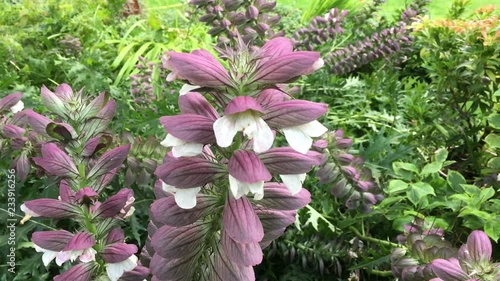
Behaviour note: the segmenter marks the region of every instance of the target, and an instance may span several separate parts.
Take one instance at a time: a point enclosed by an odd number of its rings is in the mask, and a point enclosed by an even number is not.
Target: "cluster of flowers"
[[[65,50],[67,54],[76,55],[80,54],[82,52],[83,48],[81,45],[81,41],[78,37],[74,37],[70,35],[65,35],[64,38],[59,41],[65,48]]]
[[[359,27],[363,28],[367,21],[374,18],[375,15],[380,8],[380,6],[386,2],[385,0],[373,0],[372,2],[365,5],[358,11],[356,13],[353,19],[353,25]]]
[[[352,144],[352,140],[348,138],[344,138],[344,133],[341,129],[336,131],[328,133],[325,139],[317,142],[314,145],[316,149],[320,149],[329,159],[317,170],[316,175],[320,183],[333,185],[331,193],[334,197],[345,200],[345,205],[349,210],[358,209],[366,213],[370,212],[376,203],[382,201],[384,197],[381,190],[372,179],[370,170],[363,166],[364,162],[362,158],[353,156],[347,152]]]
[[[165,68],[172,70],[168,77],[187,81],[180,91],[179,104],[181,114],[159,118],[168,133],[162,144],[172,148],[155,172],[160,179],[155,186],[157,199],[151,206],[150,240],[145,255],[155,280],[199,280],[203,277],[208,280],[256,280],[252,267],[262,262],[262,249],[284,233],[286,227],[294,222],[296,211],[310,202],[310,193],[301,186],[308,172],[325,161],[321,153],[311,150],[313,139],[326,133],[328,129],[315,120],[327,112],[327,104],[291,99],[280,83],[287,83],[299,77],[314,72],[324,63],[317,52],[294,51],[290,40],[279,37],[267,42],[263,47],[249,49],[243,41],[234,49],[228,49],[221,55],[228,59],[229,71],[206,50],[198,50],[188,53],[168,52],[163,60]],[[285,139],[289,146],[279,146]]]
[[[487,235],[482,231],[473,231],[469,236],[466,244],[462,245],[458,250],[443,238],[443,230],[439,228],[431,228],[424,231],[424,224],[423,220],[417,220],[414,224],[406,225],[404,235],[398,236],[398,242],[406,247],[402,248],[396,248],[391,255],[392,271],[394,276],[405,281],[418,281],[422,280],[439,281],[490,281],[499,280],[500,276],[500,263],[495,263],[491,262],[492,247],[491,243]]]
[[[59,181],[59,199],[44,198],[25,201],[21,206],[21,210],[26,214],[21,223],[25,223],[32,217],[50,218],[59,220],[66,219],[73,223],[76,230],[72,232],[65,230],[39,231],[33,233],[32,239],[36,252],[43,252],[42,261],[47,267],[53,259],[59,267],[68,262],[74,263],[72,267],[53,279],[57,281],[70,280],[88,281],[94,280],[105,274],[113,281],[122,280],[142,280],[149,275],[149,270],[137,263],[138,258],[134,255],[137,251],[137,246],[125,243],[125,238],[118,224],[133,213],[133,191],[129,189],[122,189],[115,194],[100,202],[105,187],[109,185],[117,171],[127,156],[130,145],[120,146],[105,152],[112,143],[112,137],[105,131],[116,111],[116,103],[103,93],[94,99],[85,96],[82,91],[75,93],[69,85],[62,84],[53,92],[43,86],[41,90],[41,99],[47,109],[54,114],[53,120],[30,109],[17,112],[12,120],[21,120],[17,123],[25,127],[14,128],[22,135],[30,125],[29,137],[24,143],[36,157],[31,157],[32,163],[42,172]],[[9,105],[20,99],[20,94],[13,94],[2,100],[14,111],[21,109]],[[11,137],[13,143],[22,136]]]
[[[429,0],[416,0],[410,4],[406,10],[402,13],[401,20],[391,27],[378,31],[373,32],[373,27],[367,30],[361,29],[366,26],[365,21],[372,16],[379,6],[386,1],[380,0],[376,0],[371,4],[364,8],[351,20],[347,21],[347,11],[339,12],[338,8],[333,9],[323,17],[315,17],[311,22],[309,28],[300,28],[294,35],[294,43],[296,47],[306,50],[318,50],[328,44],[328,53],[325,58],[326,63],[330,72],[337,75],[344,75],[351,72],[360,67],[381,58],[398,58],[411,49],[412,39],[410,35],[410,30],[406,27],[414,20],[416,16],[426,12],[424,8]],[[347,25],[355,27],[358,33],[354,38],[362,38],[347,46],[330,52],[333,47],[334,42],[343,32],[342,26],[347,26]]]
[[[130,76],[129,79],[131,80],[130,85],[130,92],[134,98],[133,102],[139,106],[145,106],[149,105],[152,101],[157,99],[154,89],[155,89],[154,83],[158,81],[165,81],[160,73],[160,79],[155,79],[154,73],[160,66],[156,63],[151,61],[147,62],[145,58],[141,56],[138,57],[139,62],[136,66],[138,72]],[[164,84],[159,86],[165,86]],[[156,110],[153,107],[152,110]]]
[[[192,0],[188,3],[195,6],[197,10],[201,9],[205,9],[205,14],[199,18],[199,21],[206,23],[212,26],[209,32],[210,35],[218,37],[218,46],[231,45],[237,45],[240,36],[246,44],[257,40],[261,41],[266,38],[283,36],[285,32],[281,31],[275,34],[271,27],[279,22],[280,16],[270,14],[276,6],[276,2],[267,2],[267,0],[196,0]]]
[[[23,94],[20,92],[17,93],[11,94],[5,97],[0,100],[0,152],[3,157],[7,155],[15,155],[13,162],[13,168],[15,168],[17,172],[17,176],[19,180],[24,181],[27,177],[30,171],[30,165],[28,157],[28,152],[25,148],[25,145],[28,141],[28,136],[25,129],[23,127],[25,123],[22,112],[24,105],[21,99]]]
[[[311,51],[321,46],[325,43],[336,39],[338,35],[344,32],[341,25],[346,19],[348,11],[343,9],[340,13],[338,8],[334,8],[323,17],[318,16],[312,19],[309,27],[301,28],[294,33],[294,40],[293,40],[295,48]]]
[[[426,7],[431,1],[432,0],[413,0],[403,12],[401,15],[401,22],[406,23],[404,24],[408,25],[412,24],[415,21],[417,16],[427,14],[428,10]]]
[[[157,159],[159,155],[163,156],[166,152],[165,148],[161,146],[159,141],[155,138],[143,139],[139,137],[134,138],[129,132],[124,132],[120,138],[122,143],[131,143],[131,148],[126,163],[124,182],[125,187],[130,187],[135,183],[138,185],[152,185],[153,176],[159,162]]]
[[[405,24],[401,23],[400,25],[385,29],[381,31],[347,46],[347,47],[340,49],[328,54],[325,59],[329,65],[332,73],[339,75],[343,75],[351,72],[360,67],[380,58],[387,58],[396,54],[406,53],[411,45],[411,43]]]

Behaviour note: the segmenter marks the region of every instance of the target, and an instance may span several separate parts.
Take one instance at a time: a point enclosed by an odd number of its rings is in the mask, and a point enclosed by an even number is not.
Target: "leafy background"
[[[404,225],[419,217],[429,225],[443,228],[447,239],[458,246],[473,229],[483,229],[495,243],[500,237],[500,202],[498,174],[500,167],[500,109],[499,96],[500,44],[498,40],[498,23],[487,34],[492,41],[488,46],[479,28],[458,32],[440,22],[425,22],[411,33],[414,39],[411,49],[400,55],[405,59],[379,59],[344,75],[333,75],[326,68],[296,83],[301,89],[300,98],[329,103],[329,112],[321,121],[333,130],[343,129],[346,135],[354,139],[354,145],[348,152],[362,157],[386,197],[370,214],[347,210],[343,201],[330,195],[331,186],[319,184],[312,176],[304,184],[312,193],[313,202],[300,212],[296,223],[266,250],[264,262],[255,269],[259,280],[392,280],[390,254]],[[166,50],[189,51],[201,48],[212,50],[214,39],[207,34],[208,27],[190,18],[188,5],[180,1],[149,0],[141,2],[142,12],[138,15],[123,15],[124,0],[78,0],[72,1],[29,1],[2,1],[0,9],[0,97],[18,91],[23,91],[25,106],[41,113],[46,112],[38,97],[41,85],[53,88],[64,81],[93,95],[106,90],[118,103],[118,112],[112,126],[117,142],[134,142],[131,156],[143,163],[148,160],[161,161],[161,153],[153,149],[165,135],[157,118],[176,113],[176,95],[180,85],[175,83],[166,84],[159,57]],[[13,279],[8,274],[0,274],[0,280],[46,280],[60,272],[58,267],[45,268],[29,239],[32,232],[57,226],[48,221],[33,219],[17,228],[17,273]],[[133,172],[128,162],[121,176],[112,183],[115,189],[127,184],[136,191],[136,212],[126,227],[127,240],[143,247],[147,231],[148,209],[154,197],[152,190],[153,180],[145,171]],[[308,25],[309,19],[325,12],[318,4],[325,4],[326,11],[334,7],[348,9],[352,16],[362,12],[368,1],[326,1],[280,0],[276,11],[283,16],[279,26],[290,36],[299,28]],[[428,6],[431,19],[450,18],[466,21],[478,20],[476,9],[487,4],[500,4],[498,0],[480,1],[434,1]],[[369,15],[362,28],[368,35],[395,24],[407,2],[391,0]],[[57,188],[50,179],[32,176],[16,186],[18,203],[35,198],[57,196]],[[134,94],[131,75],[144,75],[144,68],[137,68],[142,59],[151,65],[150,82],[153,86],[153,97],[149,103],[138,102],[141,92]],[[342,47],[361,39],[351,35],[361,27],[347,24]],[[2,184],[0,196],[0,220],[5,221],[6,186]],[[1,153],[0,169],[7,170],[16,154]],[[0,230],[0,250],[7,253],[7,229]],[[0,273],[7,268],[3,254],[0,258]],[[499,260],[499,245],[495,244],[494,259]],[[0,173],[0,182],[7,182],[6,173]],[[498,15],[498,9],[489,16]]]

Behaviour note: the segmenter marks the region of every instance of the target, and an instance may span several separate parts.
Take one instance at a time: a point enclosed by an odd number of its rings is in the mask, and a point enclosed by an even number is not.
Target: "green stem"
[[[370,273],[374,275],[380,276],[389,277],[393,276],[392,272],[390,271],[371,270],[369,270]]]
[[[42,226],[48,229],[54,230],[58,230],[52,227],[36,221],[34,220],[30,220],[28,221]],[[7,213],[11,213],[7,210],[2,208],[0,208],[0,210],[5,212]],[[13,214],[17,217],[22,219],[24,217],[22,216],[17,214]]]
[[[362,235],[355,227],[351,226],[349,226],[349,230],[353,231],[356,236],[363,240],[380,244],[385,245],[391,247],[400,247],[398,244],[383,240],[377,239],[378,238],[369,237]]]

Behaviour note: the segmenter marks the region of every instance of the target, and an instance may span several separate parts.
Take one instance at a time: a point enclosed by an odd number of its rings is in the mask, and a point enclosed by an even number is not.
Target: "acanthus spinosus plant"
[[[350,210],[360,210],[365,213],[371,212],[373,206],[378,202],[382,201],[384,197],[382,191],[373,179],[370,170],[364,166],[364,160],[348,152],[349,149],[352,145],[352,139],[345,137],[343,130],[338,130],[334,132],[330,132],[321,140],[314,143],[314,148],[322,152],[328,159],[320,166],[315,175],[321,184],[327,184],[332,186],[331,193],[333,196],[344,201],[346,207]]]
[[[301,187],[307,172],[324,162],[324,155],[311,149],[314,138],[327,133],[327,128],[316,120],[328,110],[325,104],[289,98],[281,85],[313,72],[324,64],[317,52],[294,52],[291,40],[279,37],[267,42],[263,47],[250,50],[243,41],[234,49],[219,50],[229,66],[229,71],[206,50],[196,50],[189,54],[168,52],[163,60],[165,68],[170,70],[169,79],[180,79],[188,82],[180,91],[179,104],[181,114],[159,118],[168,134],[162,144],[172,148],[155,172],[160,179],[156,185],[157,200],[151,206],[150,246],[144,254],[155,280],[256,280],[252,267],[262,262],[262,249],[284,233],[286,227],[294,222],[296,211],[310,202],[310,193]],[[275,140],[283,136],[288,145]]]
[[[33,217],[37,217],[68,221],[72,231],[64,230],[38,231],[33,233],[32,240],[35,250],[43,253],[42,260],[46,267],[54,260],[58,266],[68,263],[73,264],[70,268],[53,279],[57,281],[70,280],[84,281],[97,279],[106,276],[112,281],[123,280],[142,280],[149,275],[149,270],[138,263],[137,246],[125,243],[125,238],[119,224],[134,212],[132,205],[134,201],[133,191],[125,188],[104,199],[106,195],[104,191],[111,181],[127,156],[130,146],[125,145],[106,151],[113,144],[112,135],[106,130],[115,113],[116,103],[103,93],[92,100],[81,91],[75,93],[68,84],[60,84],[53,93],[43,85],[41,92],[41,99],[53,118],[39,114],[30,109],[20,112],[32,129],[30,140],[31,154],[39,157],[32,157],[31,161],[43,173],[59,182],[59,198],[43,198],[25,201],[21,206],[21,210],[26,214],[21,225]]]
[[[26,120],[22,111],[24,107],[24,104],[21,100],[23,94],[20,92],[8,95],[0,100],[0,152],[3,158],[7,158],[7,155],[12,155],[13,157],[12,167],[17,170],[18,178],[23,182],[27,177],[30,170],[30,166],[28,158],[28,152],[25,147],[28,140],[28,136],[24,127],[26,124]]]
[[[444,239],[444,231],[440,228],[426,228],[423,220],[418,219],[413,223],[405,226],[405,234],[398,236],[398,242],[404,247],[394,249],[391,255],[392,271],[394,276],[402,280],[413,281],[425,280],[436,281],[488,281],[499,280],[500,276],[500,263],[495,263],[491,261],[492,253],[492,245],[487,235],[482,231],[477,230],[472,232],[467,238],[467,242],[458,249],[454,248],[451,243]]]
[[[265,0],[192,0],[188,2],[195,7],[197,11],[203,9],[205,13],[198,20],[212,26],[208,33],[217,38],[219,47],[226,45],[236,46],[239,42],[240,38],[246,43],[250,44],[259,43],[269,38],[283,36],[284,31],[274,32],[271,28],[278,23],[280,19],[279,15],[273,13],[276,2]]]

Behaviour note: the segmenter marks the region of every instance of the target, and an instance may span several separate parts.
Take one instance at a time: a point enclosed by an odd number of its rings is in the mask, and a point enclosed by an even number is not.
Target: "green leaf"
[[[427,183],[421,182],[416,182],[418,183],[414,183],[410,184],[410,188],[407,192],[408,199],[416,206],[428,195],[435,195],[433,187]]]
[[[484,228],[485,233],[492,239],[497,243],[498,243],[498,239],[500,238],[500,216],[495,216],[497,217],[493,220],[489,220],[485,223]]]
[[[401,162],[393,162],[393,169],[396,175],[398,175],[402,177],[407,180],[411,180],[412,179],[414,174],[418,174],[419,172],[417,168],[414,164]]]
[[[313,228],[317,231],[318,231],[319,220],[321,220],[325,222],[330,230],[333,232],[337,232],[338,230],[335,226],[328,221],[323,215],[318,212],[312,207],[309,205],[305,206],[308,210],[309,217],[305,224],[306,225],[311,224]]]
[[[493,197],[495,195],[495,191],[491,186],[490,188],[486,188],[482,190],[481,191],[479,197],[479,204],[481,204],[485,202],[489,199]]]
[[[489,134],[485,139],[485,142],[492,148],[500,148],[500,136],[492,133],[493,134]]]
[[[440,171],[442,167],[443,162],[434,162],[426,164],[422,170],[421,175],[424,175],[436,173]]]
[[[401,232],[405,231],[404,230],[404,225],[406,225],[412,223],[415,219],[415,217],[413,216],[401,216],[393,220],[392,225],[392,229]]]
[[[496,129],[500,129],[500,114],[498,114],[494,113],[488,117],[488,121],[490,126]]]
[[[391,180],[387,189],[386,190],[387,193],[391,194],[406,190],[408,187],[408,183],[405,182],[401,180]]]
[[[449,185],[456,193],[460,193],[464,192],[463,187],[462,189],[461,184],[466,184],[466,180],[465,179],[459,172],[451,170],[449,170],[447,177],[447,181]]]
[[[114,69],[120,65],[126,55],[130,53],[131,49],[138,44],[137,42],[133,42],[123,48],[115,59],[111,65],[111,69]]]
[[[480,188],[474,185],[464,184],[460,184],[460,185],[464,190],[466,194],[471,195],[479,195],[481,191]]]
[[[441,163],[445,162],[448,156],[448,151],[445,149],[440,149],[435,156],[435,160],[438,162],[442,162]]]
[[[488,167],[495,170],[499,170],[500,168],[500,157],[493,157],[495,158],[491,158],[487,163],[487,167]]]

